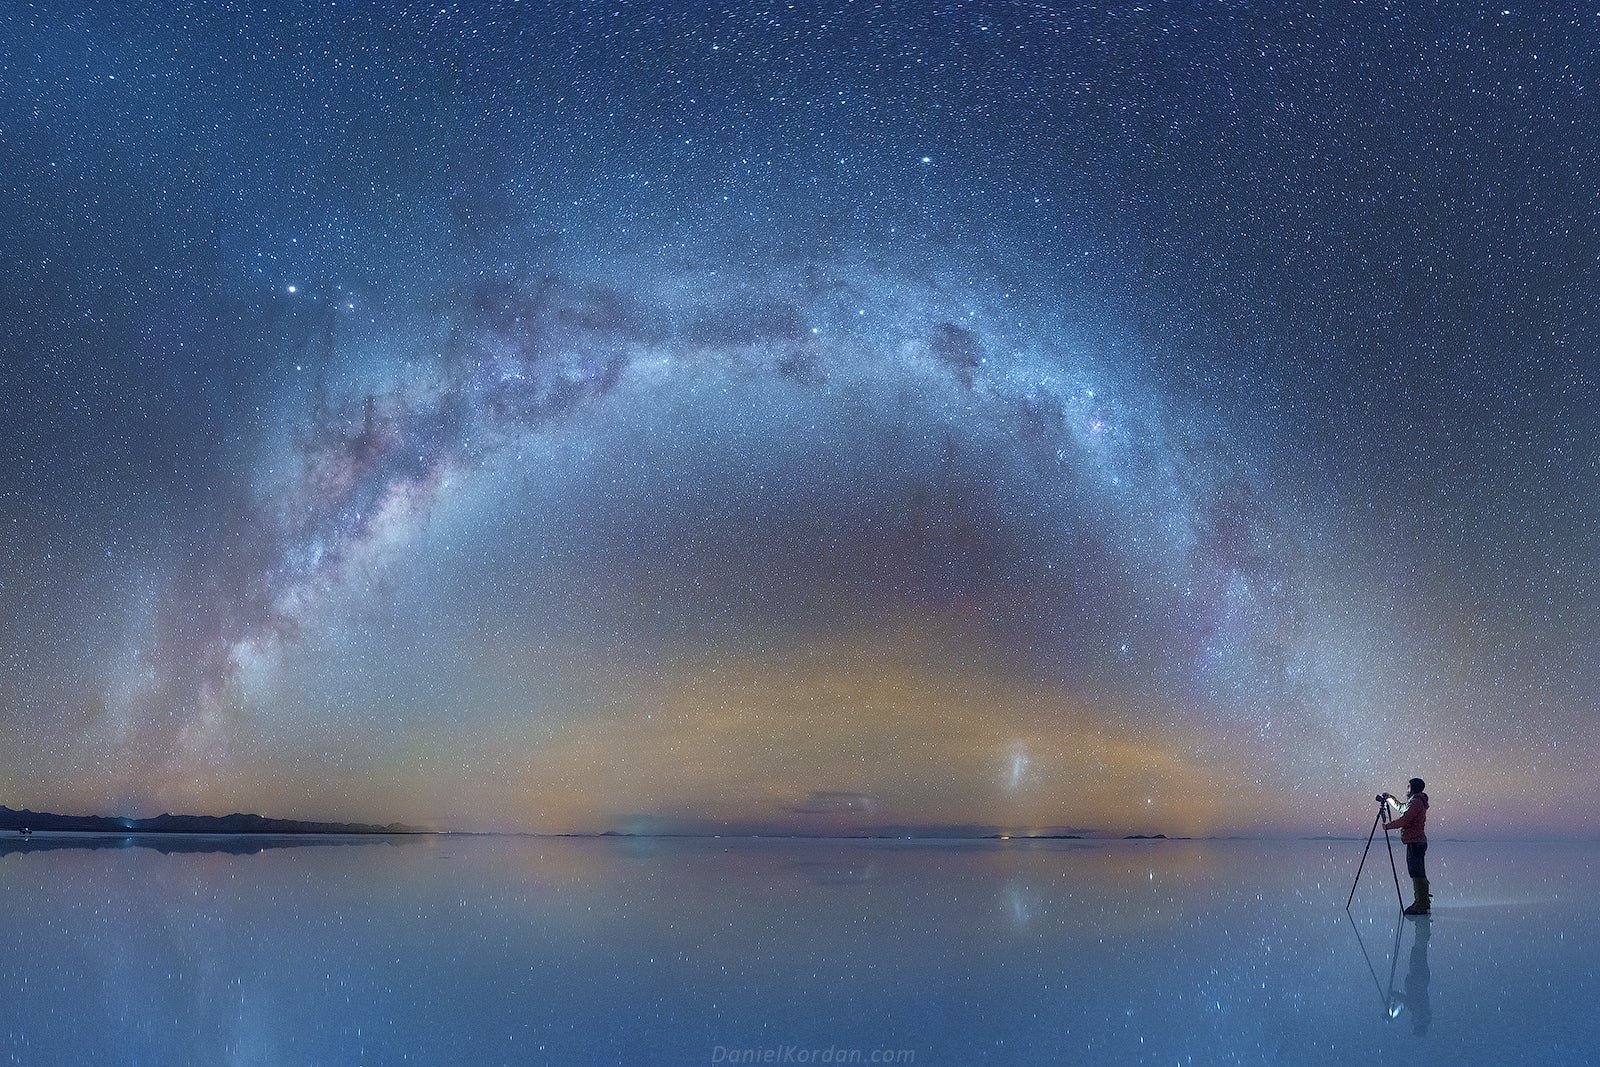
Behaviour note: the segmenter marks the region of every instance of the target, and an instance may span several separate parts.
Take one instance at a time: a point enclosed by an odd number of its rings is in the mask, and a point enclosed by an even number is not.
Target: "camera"
[[[1392,795],[1385,792],[1377,795],[1375,799],[1380,804],[1392,799],[1393,799]]]

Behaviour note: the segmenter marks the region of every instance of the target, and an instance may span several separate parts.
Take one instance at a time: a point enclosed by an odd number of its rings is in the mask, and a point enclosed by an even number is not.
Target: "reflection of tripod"
[[[1403,923],[1396,919],[1395,924],[1395,938],[1391,953],[1391,964],[1387,993],[1379,981],[1363,939],[1352,915],[1347,910],[1347,917],[1358,941],[1358,945],[1367,964],[1386,1019],[1394,1018],[1394,980]]]
[[[1386,794],[1376,798],[1380,806],[1373,823],[1351,891],[1346,906],[1348,912],[1353,899],[1354,892],[1378,826],[1384,821],[1389,798]],[[1404,904],[1399,885],[1391,841],[1387,828],[1385,828],[1385,838],[1391,864],[1391,868],[1398,900],[1403,911]]]
[[[1403,992],[1395,989],[1395,977],[1402,932],[1406,924],[1395,919],[1395,937],[1391,952],[1391,962],[1387,992],[1379,979],[1359,929],[1351,913],[1347,911],[1347,917],[1373,981],[1386,1021],[1397,1018],[1403,1009],[1409,1011],[1412,1028],[1418,1035],[1425,1034],[1431,1022],[1429,949],[1430,923],[1413,924],[1413,942]]]

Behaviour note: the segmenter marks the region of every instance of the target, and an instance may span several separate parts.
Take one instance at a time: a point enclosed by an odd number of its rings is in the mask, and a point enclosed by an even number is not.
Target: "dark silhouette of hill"
[[[315,847],[352,847],[362,845],[397,845],[385,835],[335,835],[329,834],[253,835],[164,834],[119,832],[115,834],[73,833],[57,836],[0,836],[0,859],[14,854],[71,850],[111,850],[146,849],[169,855],[204,853],[219,853],[233,855],[253,855],[276,849]]]
[[[118,817],[61,815],[24,809],[19,811],[0,804],[0,830],[72,831],[94,833],[128,834],[133,833],[192,834],[390,834],[423,832],[415,828],[396,823],[384,825],[275,819],[254,814],[238,813],[222,816],[164,814],[147,820]]]

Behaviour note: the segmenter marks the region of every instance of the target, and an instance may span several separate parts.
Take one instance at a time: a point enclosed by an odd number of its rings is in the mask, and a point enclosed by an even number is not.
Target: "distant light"
[[[295,294],[298,290],[296,285],[291,284],[286,287],[287,292],[290,294]]]
[[[920,163],[924,165],[932,164],[932,158],[927,155],[920,157]]]

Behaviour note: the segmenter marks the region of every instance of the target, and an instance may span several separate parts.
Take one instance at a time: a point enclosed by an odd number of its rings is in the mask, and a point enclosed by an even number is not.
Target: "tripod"
[[[1377,797],[1379,808],[1362,855],[1361,861],[1347,901],[1346,910],[1350,908],[1354,893],[1377,829],[1386,814],[1388,799],[1387,794]],[[1385,839],[1391,864],[1391,870],[1400,907],[1404,910],[1404,904],[1398,880],[1391,840],[1387,828],[1385,828]]]

